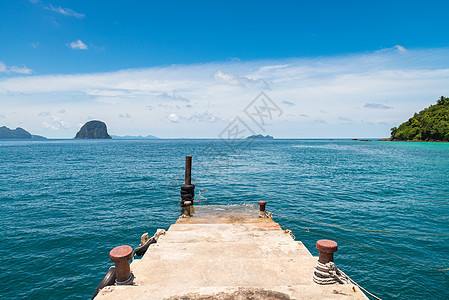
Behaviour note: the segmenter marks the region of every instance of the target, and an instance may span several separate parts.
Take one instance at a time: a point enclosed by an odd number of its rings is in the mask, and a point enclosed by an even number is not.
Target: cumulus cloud
[[[194,121],[201,122],[214,123],[219,121],[223,121],[223,118],[218,115],[220,114],[216,113],[210,113],[207,111],[203,112],[204,113],[195,112],[193,115],[188,118],[188,121]]]
[[[165,92],[157,96],[160,98],[165,100],[178,101],[182,101],[187,102],[191,101],[189,99],[176,94],[175,91],[172,91],[171,94],[169,94]]]
[[[270,89],[270,86],[268,82],[263,79],[260,78],[254,79],[249,78],[245,76],[236,76],[232,74],[223,72],[219,70],[215,72],[214,77],[215,79],[220,80],[227,83],[232,85],[236,85],[244,87],[254,87],[264,89]]]
[[[364,106],[364,108],[373,109],[384,109],[382,110],[389,109],[393,109],[393,107],[387,106],[382,104],[374,103],[366,103]]]
[[[86,50],[88,49],[88,46],[85,44],[79,39],[76,41],[72,42],[69,44],[67,44],[67,46],[73,49]]]
[[[170,122],[175,123],[179,122],[179,119],[177,115],[173,113],[169,115],[168,118],[170,121]]]
[[[64,115],[65,124],[78,124],[87,111],[95,112],[95,117],[103,120],[128,112],[132,117],[133,123],[125,118],[112,118],[111,125],[122,129],[124,134],[139,134],[125,131],[151,127],[159,129],[156,135],[170,137],[189,136],[214,137],[224,129],[220,119],[229,120],[242,116],[244,110],[269,82],[270,90],[266,93],[278,106],[287,105],[284,116],[267,120],[272,135],[290,137],[327,137],[388,136],[389,129],[436,101],[442,95],[449,95],[449,49],[408,50],[402,53],[397,49],[393,51],[375,52],[334,57],[296,58],[274,60],[196,64],[121,70],[113,72],[63,75],[15,76],[0,76],[0,102],[2,106],[2,113],[29,128],[39,128],[43,119],[34,117],[40,112],[55,111],[62,106],[71,113]],[[182,122],[184,126],[166,126],[168,122]],[[71,132],[65,136],[73,136],[79,128],[70,127]],[[7,71],[7,66],[2,64],[0,70]],[[248,126],[256,126],[246,119]],[[341,117],[352,120],[342,122]],[[367,134],[355,134],[362,131]]]
[[[46,117],[51,115],[51,112],[49,111],[44,111],[46,112],[41,112],[37,115],[41,117]]]
[[[295,106],[295,103],[294,103],[290,101],[285,100],[280,103],[287,105],[288,106]]]
[[[67,124],[62,120],[59,118],[55,116],[53,116],[47,120],[43,121],[42,122],[42,126],[47,129],[54,130],[58,130],[67,128]]]
[[[85,16],[84,14],[78,13],[68,8],[62,8],[61,6],[57,7],[56,7],[51,4],[50,5],[46,7],[46,9],[63,15],[78,18],[84,18]]]
[[[403,46],[399,45],[395,45],[395,46],[388,48],[384,48],[377,51],[375,52],[380,54],[385,53],[396,53],[403,54],[409,51]]]
[[[66,113],[66,110],[62,109],[63,110],[61,110],[57,112],[63,114]]]
[[[397,45],[393,47],[398,50],[400,52],[405,52],[408,50],[406,48],[400,45]]]
[[[11,74],[9,73],[26,74],[30,74],[34,71],[33,70],[28,68],[25,66],[20,67],[14,66],[7,66],[2,62],[0,60],[0,73],[4,73]]]

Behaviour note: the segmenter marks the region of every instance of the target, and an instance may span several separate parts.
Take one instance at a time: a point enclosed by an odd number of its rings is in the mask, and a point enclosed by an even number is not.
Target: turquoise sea
[[[315,242],[322,238],[334,239],[340,244],[335,259],[337,266],[368,290],[384,299],[449,299],[449,271],[438,271],[424,266],[440,269],[449,268],[449,143],[365,142],[346,140],[287,140],[259,141],[232,149],[224,141],[198,140],[97,141],[63,140],[42,141],[0,141],[0,299],[89,299],[111,263],[107,254],[113,247],[124,244],[137,247],[143,232],[152,234],[159,228],[167,229],[179,216],[179,189],[183,183],[185,155],[193,155],[192,181],[196,186],[196,200],[200,189],[207,200],[199,204],[255,204],[260,200],[267,200],[267,210],[290,217],[286,218],[275,215],[274,219],[284,227],[292,229],[297,240],[301,240],[315,256]],[[377,232],[330,226],[321,223],[391,232]]]

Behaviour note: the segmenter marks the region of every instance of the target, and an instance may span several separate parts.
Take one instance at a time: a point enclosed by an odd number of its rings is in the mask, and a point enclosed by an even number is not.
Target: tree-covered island
[[[436,104],[424,109],[418,113],[415,113],[414,116],[407,121],[396,127],[391,128],[391,136],[390,140],[397,141],[449,141],[449,98],[441,96],[438,100]]]

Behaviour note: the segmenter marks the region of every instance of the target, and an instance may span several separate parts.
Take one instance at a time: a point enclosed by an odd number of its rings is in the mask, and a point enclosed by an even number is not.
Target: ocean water
[[[207,199],[199,204],[247,204],[267,200],[267,210],[290,218],[275,216],[275,221],[292,230],[297,240],[301,240],[313,254],[318,255],[314,245],[319,238],[334,238],[340,245],[335,257],[336,265],[368,290],[382,298],[449,299],[449,271],[443,272],[425,267],[449,268],[449,143],[363,142],[347,140],[287,140],[259,141],[232,149],[226,142],[205,140],[94,141],[65,140],[42,141],[0,141],[0,299],[89,299],[111,263],[107,254],[113,247],[124,244],[137,247],[143,232],[152,234],[159,228],[167,229],[179,216],[179,189],[183,183],[185,155],[193,155],[192,181]],[[356,230],[302,221],[298,219],[344,226],[389,231],[393,233]],[[400,234],[395,231],[424,234]]]

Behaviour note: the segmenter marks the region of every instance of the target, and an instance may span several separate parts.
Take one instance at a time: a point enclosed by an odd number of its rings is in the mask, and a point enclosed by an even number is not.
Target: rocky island
[[[40,140],[45,139],[47,138],[37,135],[33,135],[31,134],[27,131],[19,127],[13,130],[5,126],[1,126],[3,127],[0,127],[0,139],[23,139]]]
[[[273,136],[267,135],[265,136],[261,134],[256,134],[258,135],[252,135],[247,137],[246,139],[264,140],[272,140],[274,139]]]
[[[111,137],[108,133],[106,124],[104,122],[96,120],[93,120],[88,122],[82,126],[78,133],[76,134],[75,139],[111,139]]]
[[[401,141],[442,141],[449,142],[449,98],[441,96],[438,100],[436,104],[424,109],[418,113],[415,113],[414,116],[407,121],[396,127],[391,128],[391,138],[382,140]]]

